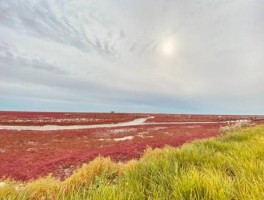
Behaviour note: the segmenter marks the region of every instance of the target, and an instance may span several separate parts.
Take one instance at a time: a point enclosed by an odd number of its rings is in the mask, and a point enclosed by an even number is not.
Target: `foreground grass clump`
[[[108,158],[102,158],[100,157],[78,169],[74,174],[64,181],[59,181],[50,176],[37,180],[26,183],[20,183],[9,180],[4,180],[0,181],[0,199],[93,199],[97,200],[108,199],[203,199],[220,199],[244,200],[252,199],[259,200],[264,199],[264,126],[258,126],[249,128],[237,129],[227,132],[217,138],[198,141],[185,145],[180,148],[167,147],[162,149],[147,149],[143,157],[139,161],[133,160],[123,164],[114,163]]]

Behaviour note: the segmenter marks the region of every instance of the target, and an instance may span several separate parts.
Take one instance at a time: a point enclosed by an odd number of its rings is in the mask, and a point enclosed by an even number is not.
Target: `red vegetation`
[[[100,128],[73,130],[39,131],[26,131],[0,130],[0,177],[10,177],[17,180],[28,180],[47,175],[50,173],[59,178],[64,178],[70,175],[73,169],[85,162],[92,160],[98,155],[109,156],[114,160],[118,162],[140,157],[147,146],[154,147],[163,147],[164,145],[179,146],[186,142],[198,139],[217,136],[221,125],[224,126],[224,122],[199,124],[195,122],[191,124],[156,124],[109,128]],[[66,113],[12,113],[2,112],[0,118],[0,124],[14,124],[14,120],[22,120],[15,124],[21,125],[28,124],[32,125],[41,124],[33,121],[41,117],[47,119],[48,124],[54,124],[52,119],[71,118],[75,125],[80,123],[75,118],[92,118],[93,116],[105,123],[127,121],[147,115],[137,114],[93,114],[71,113],[71,115],[66,115]],[[166,121],[166,116],[171,120],[178,121],[173,117],[155,114],[155,118],[149,121]],[[190,121],[184,118],[176,118],[180,121],[185,120]],[[28,119],[32,120],[29,122],[22,122]],[[66,122],[59,125],[68,125]],[[11,119],[12,123],[7,120]]]
[[[8,112],[0,111],[0,125],[34,125],[38,126],[47,125],[83,125],[100,124],[104,124],[124,122],[131,121],[137,118],[147,116],[143,114],[137,114],[115,113],[74,113],[44,112]]]
[[[146,121],[149,122],[219,122],[237,120],[251,120],[255,122],[264,122],[264,116],[260,115],[208,115],[188,114],[153,114],[150,116],[154,116],[154,118],[151,118]]]

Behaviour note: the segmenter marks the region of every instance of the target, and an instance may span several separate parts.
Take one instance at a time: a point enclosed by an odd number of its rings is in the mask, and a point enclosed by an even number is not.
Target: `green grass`
[[[197,141],[190,144],[186,144],[180,148],[166,147],[162,149],[147,149],[143,157],[139,160],[133,160],[123,164],[118,164],[113,162],[108,158],[99,157],[93,161],[79,169],[71,176],[64,181],[59,181],[50,176],[26,183],[21,183],[10,180],[1,180],[6,183],[5,186],[0,188],[0,199],[93,199],[98,200],[111,199],[115,200],[122,199],[134,199],[138,200],[145,199],[201,199],[220,200],[224,199],[233,200],[260,200],[264,199],[264,126],[256,126],[258,127],[247,128],[230,131],[217,138]]]

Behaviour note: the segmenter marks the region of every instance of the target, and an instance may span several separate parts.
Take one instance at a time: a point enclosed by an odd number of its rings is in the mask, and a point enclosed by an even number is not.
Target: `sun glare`
[[[176,51],[176,47],[175,40],[173,38],[169,38],[165,40],[164,40],[161,45],[161,51],[163,55],[168,56],[172,56],[174,55]]]

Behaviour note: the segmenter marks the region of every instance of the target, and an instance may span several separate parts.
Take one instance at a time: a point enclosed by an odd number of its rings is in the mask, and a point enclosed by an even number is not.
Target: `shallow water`
[[[114,127],[131,126],[144,124],[144,123],[149,117],[145,118],[140,118],[127,122],[122,122],[114,124],[104,124],[86,125],[69,125],[65,126],[55,125],[34,126],[14,126],[4,125],[0,125],[0,129],[9,130],[31,130],[42,131],[61,130],[71,130],[80,129],[99,128],[109,128]]]
[[[13,126],[5,125],[0,125],[0,130],[18,130],[16,131],[25,130],[45,131],[60,130],[73,130],[82,129],[99,128],[103,128],[122,127],[128,126],[145,125],[161,125],[176,124],[174,125],[181,124],[202,124],[221,123],[226,123],[224,122],[157,122],[145,123],[147,119],[151,118],[153,117],[148,117],[146,118],[140,118],[127,122],[122,122],[114,124],[105,124],[85,125],[67,125],[63,126],[59,125],[54,125],[34,126],[23,126],[17,125]]]

